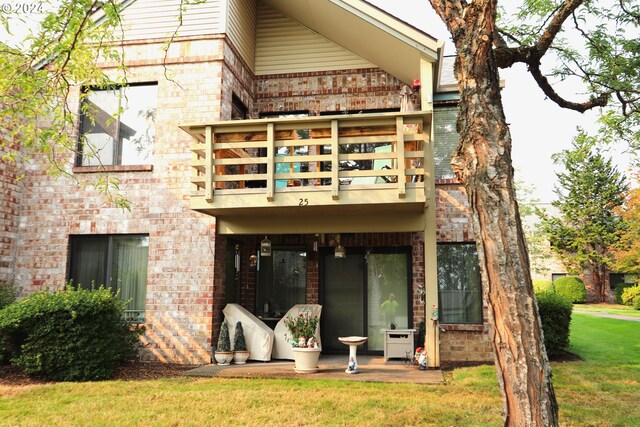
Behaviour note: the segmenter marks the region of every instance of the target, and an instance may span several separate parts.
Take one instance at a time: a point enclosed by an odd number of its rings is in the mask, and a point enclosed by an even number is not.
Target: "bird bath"
[[[344,371],[349,374],[356,374],[360,372],[357,363],[356,352],[358,346],[365,343],[368,339],[368,337],[354,336],[347,337],[339,337],[338,340],[342,343],[349,346],[349,359],[347,369]]]

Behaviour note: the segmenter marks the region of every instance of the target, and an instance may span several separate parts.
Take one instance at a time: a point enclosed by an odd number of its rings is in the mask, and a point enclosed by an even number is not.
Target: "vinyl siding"
[[[231,42],[251,69],[254,67],[255,53],[255,35],[256,13],[256,0],[229,0],[229,11],[227,33]]]
[[[361,68],[371,68],[375,66],[362,58],[327,39],[265,4],[259,3],[257,16],[255,74],[260,75],[299,72],[323,71]]]
[[[451,158],[455,149],[457,148],[459,141],[459,137],[456,131],[456,124],[458,111],[458,107],[447,107],[443,108],[438,108],[434,109],[434,146],[435,168],[435,179],[449,179],[455,177],[451,165]]]
[[[124,40],[137,40],[142,39],[165,38],[172,35],[178,26],[178,21],[180,0],[137,0],[124,9],[122,16],[124,35]],[[200,5],[187,6],[187,10],[183,14],[183,23],[178,32],[178,36],[210,35],[224,33],[226,0],[210,1]]]

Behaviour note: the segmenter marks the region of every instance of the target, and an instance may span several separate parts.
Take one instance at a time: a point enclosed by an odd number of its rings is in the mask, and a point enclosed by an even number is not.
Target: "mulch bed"
[[[116,370],[114,380],[130,381],[159,379],[164,378],[174,378],[179,376],[186,371],[194,368],[196,366],[163,363],[157,362],[132,362],[124,364]],[[0,385],[21,386],[43,384],[49,382],[40,378],[27,376],[20,368],[13,366],[0,366]]]

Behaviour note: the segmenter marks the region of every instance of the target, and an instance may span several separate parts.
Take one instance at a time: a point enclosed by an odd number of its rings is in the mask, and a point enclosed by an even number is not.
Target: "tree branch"
[[[580,112],[584,112],[596,107],[603,107],[607,105],[609,98],[608,94],[602,94],[587,101],[580,103],[569,101],[560,96],[553,88],[544,74],[540,70],[539,64],[529,64],[529,71],[538,85],[546,96],[561,107],[573,110]]]

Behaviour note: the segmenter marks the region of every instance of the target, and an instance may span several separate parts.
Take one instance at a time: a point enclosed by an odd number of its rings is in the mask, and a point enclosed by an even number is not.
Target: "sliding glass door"
[[[321,291],[323,348],[330,352],[339,352],[346,351],[346,347],[338,341],[338,337],[355,335],[368,337],[368,342],[363,350],[376,351],[383,351],[384,346],[383,339],[385,329],[394,328],[408,328],[412,320],[410,311],[409,290],[410,285],[409,250],[391,252],[348,249],[346,258],[335,258],[333,253],[324,254],[322,260],[322,286]]]

